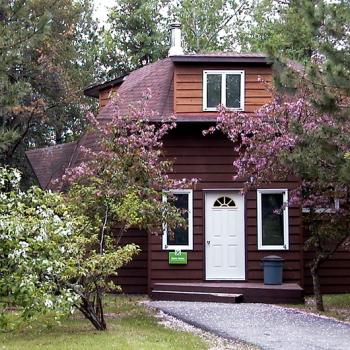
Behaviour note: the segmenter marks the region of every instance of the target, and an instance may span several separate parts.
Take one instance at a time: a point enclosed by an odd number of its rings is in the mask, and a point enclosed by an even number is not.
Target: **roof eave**
[[[100,84],[96,84],[85,89],[84,90],[84,95],[89,97],[98,98],[99,96],[99,92],[102,90],[110,88],[121,84],[125,79],[128,75],[129,74],[125,74],[117,78]]]
[[[241,57],[225,56],[192,56],[185,55],[181,56],[172,56],[171,59],[174,63],[232,63],[259,64],[272,65],[271,61],[266,57],[253,57],[245,56]]]

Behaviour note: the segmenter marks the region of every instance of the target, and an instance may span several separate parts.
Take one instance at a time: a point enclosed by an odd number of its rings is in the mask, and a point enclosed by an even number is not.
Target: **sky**
[[[107,8],[113,6],[113,5],[115,2],[116,1],[106,0],[94,0],[95,6],[95,16],[98,20],[100,24],[101,25],[105,23],[107,18]]]
[[[116,2],[115,0],[94,0],[95,8],[95,18],[98,19],[99,24],[102,25],[106,23],[107,17],[108,7],[112,7]],[[167,10],[166,7],[164,7],[164,11],[166,14]]]

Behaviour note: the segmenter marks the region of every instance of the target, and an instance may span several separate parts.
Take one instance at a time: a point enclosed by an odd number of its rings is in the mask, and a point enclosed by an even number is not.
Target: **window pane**
[[[182,214],[182,215],[185,219],[188,225],[184,228],[176,228],[173,233],[168,232],[167,240],[167,244],[170,245],[188,245],[189,243],[189,239],[188,216],[188,194],[174,194],[175,202],[174,200],[174,205],[179,209],[185,210]]]
[[[241,94],[241,75],[235,74],[227,74],[226,77],[226,107],[233,108],[241,108],[241,102],[240,104]]]
[[[221,93],[222,75],[220,74],[208,74],[207,77],[207,106],[208,108],[213,107],[217,107],[220,103],[221,105]]]
[[[283,211],[280,210],[283,204],[283,196],[282,192],[277,194],[261,194],[262,202],[262,245],[278,245],[283,246],[284,244],[283,215]],[[276,213],[275,211],[279,211]]]

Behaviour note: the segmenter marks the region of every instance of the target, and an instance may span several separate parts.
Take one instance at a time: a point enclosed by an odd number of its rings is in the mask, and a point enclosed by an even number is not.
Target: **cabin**
[[[130,106],[141,100],[145,91],[150,90],[152,95],[148,106],[160,118],[175,115],[178,126],[164,139],[164,155],[174,163],[174,172],[170,175],[176,178],[200,178],[195,189],[174,190],[177,207],[187,209],[187,229],[177,230],[173,236],[164,231],[163,236],[154,236],[138,230],[130,230],[124,235],[122,243],[134,242],[143,250],[132,262],[120,270],[117,281],[126,293],[148,293],[153,299],[174,300],[206,300],[232,302],[241,300],[249,302],[293,303],[303,300],[304,293],[312,293],[312,283],[307,264],[311,256],[303,251],[304,233],[301,208],[293,206],[284,209],[280,215],[275,212],[288,198],[288,192],[298,186],[298,179],[291,177],[242,194],[243,183],[233,181],[233,160],[240,156],[234,153],[231,142],[223,135],[216,133],[204,136],[203,131],[215,124],[218,116],[217,105],[222,104],[231,109],[242,111],[247,114],[247,118],[262,105],[270,101],[272,96],[266,84],[272,81],[273,69],[267,57],[262,54],[215,53],[209,54],[184,54],[181,45],[181,33],[178,24],[172,26],[172,44],[168,57],[107,82],[89,87],[84,91],[85,95],[99,100],[99,120],[109,120],[114,112],[112,97],[118,93],[120,113],[127,113]],[[54,180],[61,177],[66,168],[78,164],[81,159],[80,146],[90,147],[97,141],[91,133],[86,133],[78,141],[46,148],[27,151],[27,157],[41,186],[57,190]],[[350,292],[350,253],[341,251],[326,264],[321,273],[324,292]],[[275,254],[284,259],[283,285],[264,285],[261,258]]]

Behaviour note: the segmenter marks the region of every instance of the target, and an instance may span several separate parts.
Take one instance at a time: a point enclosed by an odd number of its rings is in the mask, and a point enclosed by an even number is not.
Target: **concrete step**
[[[151,295],[152,300],[162,300],[187,301],[208,302],[231,303],[239,303],[243,301],[243,295],[241,294],[220,293],[206,292],[187,291],[165,290],[152,290]]]

